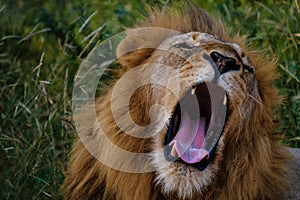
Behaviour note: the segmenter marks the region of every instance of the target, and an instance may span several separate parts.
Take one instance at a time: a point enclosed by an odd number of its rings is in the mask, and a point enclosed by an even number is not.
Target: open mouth
[[[167,161],[172,162],[179,162],[196,168],[201,171],[205,169],[213,158],[216,146],[222,134],[224,126],[226,122],[227,114],[227,107],[228,103],[225,91],[220,87],[210,82],[204,82],[190,89],[181,99],[175,108],[172,116],[170,120],[169,126],[165,140],[164,147],[164,155]]]

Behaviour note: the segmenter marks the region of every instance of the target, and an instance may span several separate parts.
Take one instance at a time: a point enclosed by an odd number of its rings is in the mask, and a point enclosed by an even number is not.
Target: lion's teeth
[[[227,97],[228,96],[224,95],[223,105],[226,105],[227,103]]]
[[[196,87],[194,88],[192,88],[191,93],[191,95],[194,95],[195,93]]]
[[[178,155],[176,150],[175,145],[172,146],[171,155],[173,157],[178,157]]]

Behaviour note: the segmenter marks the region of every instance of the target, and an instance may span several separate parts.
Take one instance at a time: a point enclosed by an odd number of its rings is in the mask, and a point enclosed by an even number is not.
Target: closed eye
[[[190,46],[185,43],[179,43],[174,46],[177,48],[187,49],[191,49],[194,48]]]

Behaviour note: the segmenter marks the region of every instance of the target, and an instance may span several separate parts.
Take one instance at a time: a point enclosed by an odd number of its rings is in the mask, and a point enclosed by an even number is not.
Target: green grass
[[[66,167],[68,156],[72,141],[76,133],[72,120],[71,97],[72,93],[74,76],[82,60],[95,45],[106,38],[123,30],[127,26],[131,26],[141,18],[145,12],[143,5],[136,0],[120,2],[115,0],[107,1],[85,1],[75,0],[67,4],[58,0],[49,2],[34,0],[29,1],[21,0],[15,2],[4,0],[0,4],[0,132],[0,199],[60,199],[59,188],[63,180],[63,171]],[[216,16],[221,16],[225,24],[235,30],[248,35],[253,45],[261,49],[265,49],[267,54],[274,54],[278,59],[280,77],[276,83],[280,89],[280,93],[286,97],[283,105],[276,110],[276,117],[280,121],[278,131],[285,133],[286,137],[285,143],[295,147],[300,147],[300,61],[299,57],[300,39],[300,6],[298,1],[246,1],[242,0],[236,3],[232,1],[215,1],[209,0],[198,4]],[[161,8],[168,5],[173,1],[156,0],[149,3],[158,4]]]

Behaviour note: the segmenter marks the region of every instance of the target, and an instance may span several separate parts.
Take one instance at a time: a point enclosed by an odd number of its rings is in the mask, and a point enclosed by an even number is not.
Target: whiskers
[[[272,117],[271,117],[269,112],[267,110],[264,105],[261,101],[261,100],[258,99],[252,95],[248,93],[245,93],[245,95],[249,97],[257,103],[266,115],[270,121],[273,121]]]

